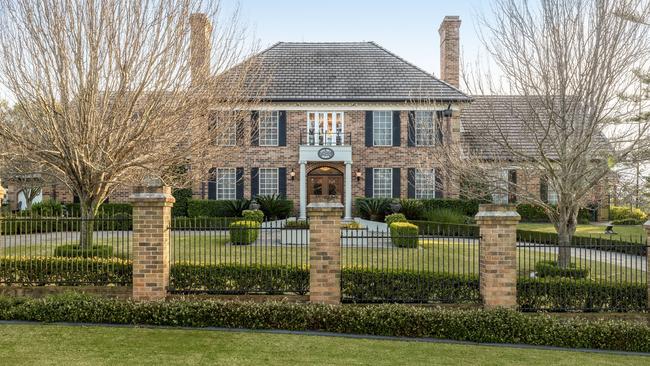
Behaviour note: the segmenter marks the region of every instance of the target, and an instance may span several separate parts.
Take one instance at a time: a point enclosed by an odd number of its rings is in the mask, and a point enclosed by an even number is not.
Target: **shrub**
[[[357,209],[362,218],[367,219],[374,221],[383,221],[386,213],[390,211],[390,205],[393,200],[386,198],[361,198],[356,200]]]
[[[63,212],[63,205],[55,200],[49,199],[38,203],[34,203],[31,207],[31,211],[32,215],[48,217],[53,217],[62,216]]]
[[[247,245],[253,243],[257,238],[259,233],[260,223],[256,221],[235,221],[229,225],[230,239],[231,244],[238,245]]]
[[[353,222],[343,223],[341,226],[342,229],[353,230],[360,230],[365,229],[365,227],[359,223],[355,221],[351,221]]]
[[[417,226],[407,222],[395,222],[390,225],[391,242],[395,247],[416,248],[418,245],[418,228]]]
[[[412,220],[416,220],[421,219],[424,211],[422,201],[415,199],[401,199],[400,202],[401,207],[400,211],[407,219]]]
[[[526,314],[504,309],[485,310],[481,309],[449,309],[391,304],[352,306],[334,306],[319,304],[301,304],[282,302],[249,302],[178,299],[146,302],[98,297],[82,294],[67,293],[38,299],[24,298],[0,297],[0,319],[29,321],[128,324],[183,327],[207,327],[317,331],[350,334],[363,334],[376,336],[421,337],[487,343],[510,343],[575,348],[585,348],[640,352],[650,352],[650,326],[644,323],[615,320],[595,322],[587,319],[575,318],[565,319],[546,314]]]
[[[192,197],[192,190],[188,188],[181,188],[179,189],[174,189],[172,193],[175,199],[174,207],[173,205],[172,210],[172,217],[188,217],[188,202]]]
[[[249,210],[250,204],[251,204],[251,200],[243,198],[245,199],[234,200],[225,202],[226,209],[228,212],[228,216],[233,217],[242,217],[244,211]]]
[[[398,213],[394,213],[396,214],[391,214],[386,216],[385,219],[385,223],[390,227],[391,224],[395,222],[406,222],[407,220],[404,214]]]
[[[62,245],[55,247],[53,255],[57,257],[73,257],[90,258],[94,257],[105,258],[109,258],[113,256],[113,247],[108,245],[94,245],[90,247],[82,247],[78,245]]]
[[[517,211],[521,217],[521,222],[530,222],[543,223],[550,222],[548,216],[542,207],[537,205],[529,204],[517,204]]]
[[[199,200],[190,199],[188,202],[188,217],[228,217],[229,210],[227,206],[228,201],[222,200]]]
[[[241,218],[235,217],[194,217],[190,218],[186,217],[177,217],[172,219],[172,227],[175,229],[206,230],[223,229],[228,229],[231,223],[237,221],[241,221]]]
[[[97,217],[111,217],[118,213],[126,213],[132,216],[132,205],[128,203],[104,203],[99,207]],[[75,217],[79,217],[81,212],[79,203],[70,203],[65,205],[65,211],[68,216]]]
[[[611,224],[614,225],[641,225],[645,222],[644,221],[637,219],[633,218],[629,218],[627,219],[623,219],[615,220],[611,221]]]
[[[645,256],[646,250],[645,238],[642,236],[639,237],[637,242],[633,241],[625,241],[618,239],[611,239],[599,237],[583,237],[573,235],[571,242],[572,247],[592,249]],[[526,230],[517,230],[517,240],[522,241],[540,244],[548,244],[557,245],[558,241],[558,237],[556,233],[550,233]]]
[[[479,208],[480,200],[447,199],[427,199],[425,200],[421,200],[423,207],[424,211],[428,211],[438,209],[450,209],[458,212],[463,215],[471,217],[475,216]]]
[[[290,220],[285,223],[285,228],[292,229],[309,229],[309,223],[305,220]]]
[[[442,208],[440,209],[432,209],[424,212],[423,217],[428,221],[441,223],[460,224],[467,224],[469,221],[469,217],[465,216],[461,212],[451,209]]]
[[[33,285],[40,286],[57,284],[58,285],[132,285],[132,265],[130,261],[117,258],[95,258],[77,257],[0,257],[0,282],[7,285],[17,285],[28,286]]]
[[[267,219],[271,220],[284,219],[292,213],[293,209],[293,201],[285,199],[278,195],[273,195],[259,196],[255,198],[256,202],[260,205],[260,209],[264,214]]]
[[[242,210],[242,215],[245,221],[255,221],[261,223],[264,221],[264,213],[260,210]]]
[[[479,237],[479,226],[475,225],[441,223],[428,221],[410,220],[410,222],[418,227],[420,235],[438,235],[456,237]]]
[[[589,268],[577,268],[575,263],[570,263],[569,266],[564,268],[560,267],[556,261],[540,261],[535,264],[535,268],[536,276],[541,278],[548,277],[563,277],[579,279],[583,279],[588,277],[589,273]]]
[[[646,213],[639,209],[627,206],[610,206],[609,211],[610,216],[610,220],[618,220],[631,218],[636,219],[642,221],[646,221],[648,217]]]
[[[111,216],[112,217],[105,218],[95,221],[94,230],[113,231],[127,231],[132,230],[132,217],[130,214],[123,212],[118,212]]]

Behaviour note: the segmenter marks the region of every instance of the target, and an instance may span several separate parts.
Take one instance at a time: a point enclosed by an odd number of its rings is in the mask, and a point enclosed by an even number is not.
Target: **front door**
[[[343,204],[343,173],[336,168],[324,166],[313,170],[308,174],[308,202],[314,202],[323,201],[335,197]]]

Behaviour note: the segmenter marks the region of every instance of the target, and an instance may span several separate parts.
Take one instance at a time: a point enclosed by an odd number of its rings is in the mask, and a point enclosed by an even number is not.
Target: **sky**
[[[373,41],[426,71],[439,75],[439,41],[438,28],[445,15],[459,15],[462,21],[460,38],[462,62],[474,63],[479,55],[480,43],[476,32],[480,27],[479,16],[481,12],[490,12],[490,3],[486,0],[461,0],[451,1],[401,0],[397,1],[375,0],[322,0],[318,1],[278,0],[271,1],[257,0],[240,0],[239,4],[243,21],[249,26],[259,40],[262,49],[280,41],[309,42]],[[236,2],[228,0],[223,0],[226,12]]]

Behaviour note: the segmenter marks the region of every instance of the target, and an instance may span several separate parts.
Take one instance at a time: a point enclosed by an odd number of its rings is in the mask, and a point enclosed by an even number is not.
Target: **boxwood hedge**
[[[245,302],[179,299],[154,302],[137,302],[125,300],[103,298],[71,293],[37,299],[5,297],[0,297],[0,319],[48,322],[69,322],[198,327],[210,327],[315,331],[383,336],[421,337],[478,342],[523,344],[577,348],[586,348],[641,352],[650,352],[650,325],[617,320],[591,321],[579,318],[563,319],[544,314],[525,314],[509,310],[449,309],[390,304],[355,306],[340,306],[278,302]]]

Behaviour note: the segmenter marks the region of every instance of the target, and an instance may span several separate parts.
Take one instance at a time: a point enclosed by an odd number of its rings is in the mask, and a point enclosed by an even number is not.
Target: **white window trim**
[[[372,111],[373,134],[372,138],[373,142],[373,146],[381,147],[392,146],[393,146],[393,115],[392,111],[378,111],[374,110],[376,111]],[[377,144],[375,143],[376,139],[375,138],[377,131],[375,127],[375,113],[385,113],[387,112],[390,118],[390,123],[389,136],[390,136],[388,140],[390,142],[387,144]]]
[[[278,195],[279,193],[279,181],[280,177],[278,168],[259,168],[258,171],[258,195],[262,196],[273,195]],[[274,184],[275,186],[275,192],[271,193],[262,193],[262,172],[264,171],[275,171],[276,176],[276,180]]]
[[[337,145],[336,139],[338,130],[340,129],[340,145],[345,145],[345,113],[341,111],[307,111],[306,114],[307,128],[306,132],[307,144],[314,146],[332,146]],[[325,130],[325,124],[322,122],[326,122],[329,115],[331,115],[332,119],[333,128],[331,131]],[[322,145],[320,142],[320,132],[322,128],[324,132],[323,141]],[[312,145],[309,132],[312,128],[314,132]]]
[[[436,168],[426,169],[429,170],[431,174],[431,187],[426,188],[432,188],[432,194],[428,195],[422,195],[423,190],[419,187],[417,178],[418,174],[423,174],[422,170],[416,169],[415,173],[416,175],[414,178],[415,182],[415,199],[432,199],[436,198],[436,184],[437,186],[436,177]]]
[[[393,169],[391,168],[373,168],[373,198],[392,198],[393,196]],[[390,177],[389,181],[390,187],[390,192],[389,197],[379,196],[377,195],[376,188],[376,180],[377,174],[375,173],[379,170],[389,170],[390,172]]]
[[[215,172],[215,185],[216,183],[215,192],[215,200],[233,200],[237,199],[237,175],[236,168],[217,168]],[[225,171],[227,170],[234,175],[234,180],[232,184],[234,185],[234,195],[232,198],[223,196],[220,196],[220,192],[224,190],[223,184],[225,184],[223,180],[219,178],[220,176],[220,171]]]
[[[509,183],[509,171],[513,168],[505,168],[496,172],[495,183],[496,185],[495,190],[492,194],[492,202],[495,204],[509,204],[509,189],[508,191]]]
[[[437,142],[437,119],[437,115],[436,111],[415,111],[414,114],[415,121],[414,122],[415,146],[419,146],[426,147],[436,146]],[[418,142],[418,130],[419,132],[418,123],[418,112],[431,113],[431,142],[430,144],[424,144]]]
[[[275,146],[279,146],[279,117],[280,111],[260,111],[258,117],[258,121],[257,125],[258,129],[257,133],[258,135],[258,146],[268,146],[272,147]],[[267,114],[271,116],[275,115],[275,143],[271,144],[267,143],[262,143],[263,139],[262,138],[262,132],[261,134],[262,128],[261,126],[262,122],[263,114]],[[267,129],[272,129],[272,127]]]

